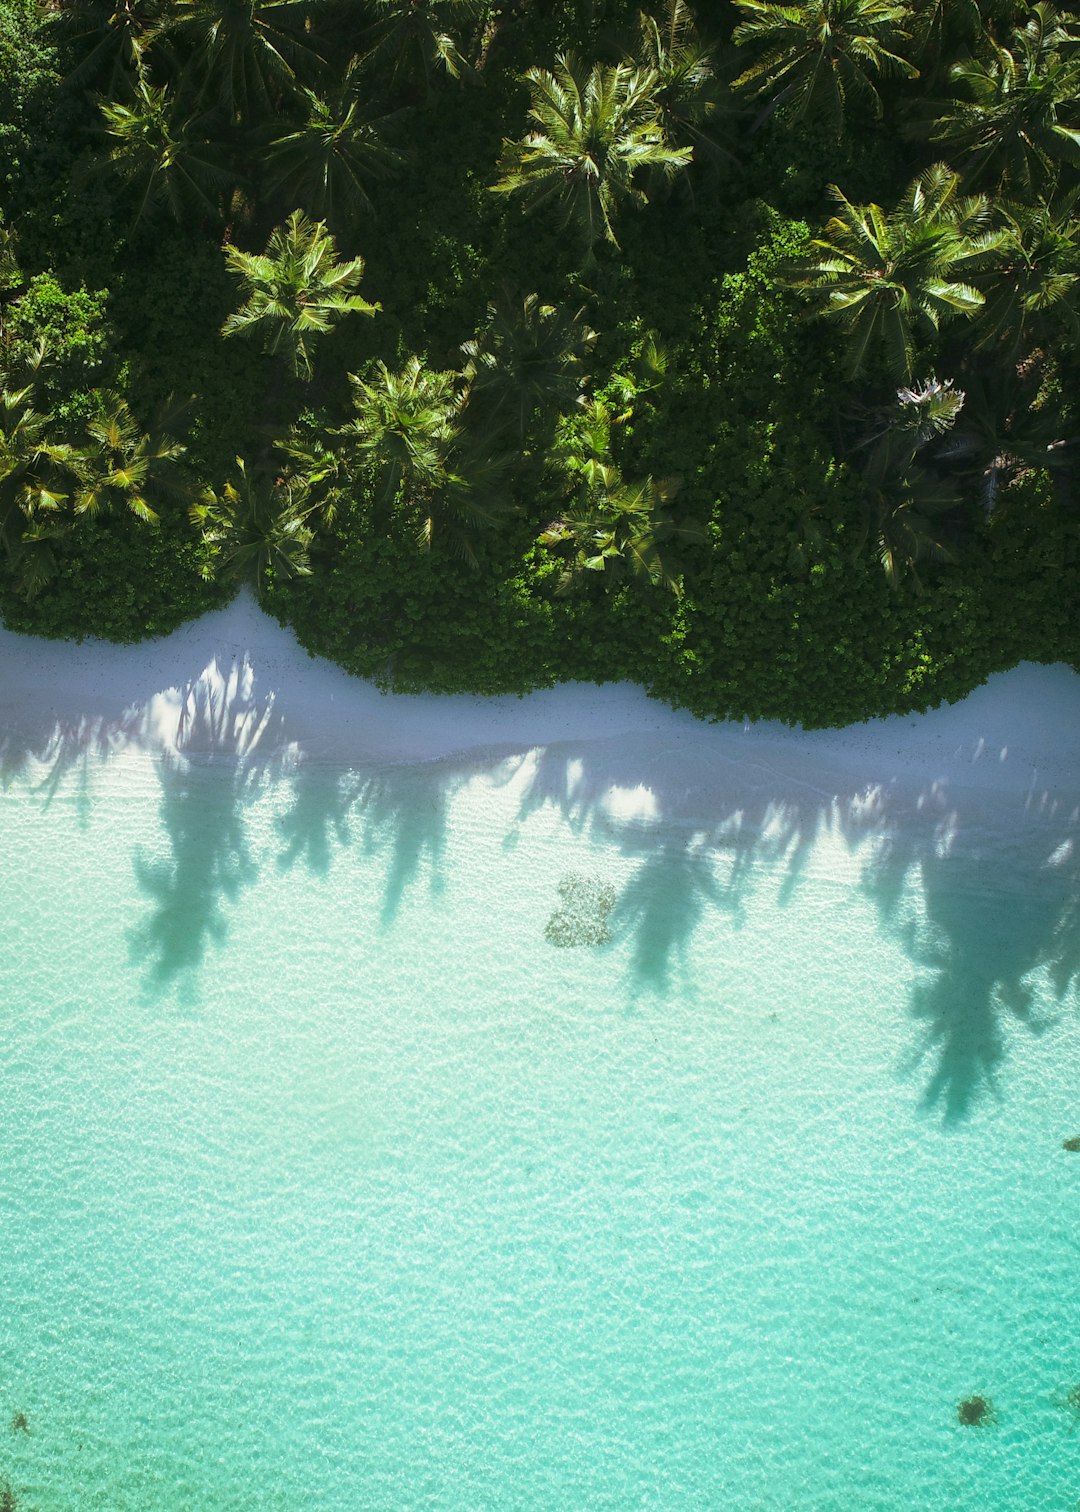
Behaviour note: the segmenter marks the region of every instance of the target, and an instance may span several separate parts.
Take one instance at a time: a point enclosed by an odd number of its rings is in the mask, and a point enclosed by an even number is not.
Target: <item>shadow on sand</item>
[[[328,873],[336,848],[352,843],[385,866],[380,924],[391,927],[408,892],[422,885],[437,896],[443,882],[450,807],[456,791],[479,772],[494,784],[514,782],[518,805],[515,828],[551,804],[573,832],[601,837],[637,863],[611,910],[612,932],[629,947],[630,991],[665,994],[684,982],[693,934],[709,911],[721,908],[736,925],[746,907],[750,875],[766,863],[780,879],[782,903],[793,897],[818,837],[827,826],[863,855],[863,876],[884,928],[903,945],[912,965],[913,1044],[903,1073],[923,1079],[921,1103],[949,1123],[962,1120],[982,1093],[994,1094],[1004,1072],[1008,1025],[1039,1035],[1055,1020],[1036,1009],[1031,978],[1038,971],[1062,1001],[1080,970],[1080,828],[1077,811],[1036,790],[989,814],[986,793],[898,779],[878,788],[836,770],[815,784],[712,746],[709,728],[674,743],[660,735],[480,753],[413,766],[384,766],[357,771],[301,756],[273,694],[259,694],[248,660],[239,655],[133,710],[48,722],[0,742],[0,778],[28,782],[46,802],[71,778],[85,793],[93,764],[128,744],[157,752],[166,849],[134,860],[146,913],[129,927],[130,950],[152,996],[191,981],[210,949],[226,938],[229,911],[258,873],[245,836],[245,809],[272,778],[287,777],[290,797],[277,822],[276,866]]]

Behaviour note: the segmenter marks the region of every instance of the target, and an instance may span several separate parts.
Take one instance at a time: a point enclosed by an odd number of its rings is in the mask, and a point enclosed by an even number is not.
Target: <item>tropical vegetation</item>
[[[125,0],[0,0],[0,612],[14,630],[128,640],[166,631],[247,584],[312,649],[393,688],[516,692],[564,679],[632,679],[696,713],[832,724],[951,700],[1019,658],[1080,662],[1080,14],[1044,0],[724,0]]]

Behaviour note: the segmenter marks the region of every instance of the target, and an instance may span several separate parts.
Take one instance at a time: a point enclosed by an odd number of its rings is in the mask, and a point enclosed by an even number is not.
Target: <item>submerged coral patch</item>
[[[560,904],[552,914],[545,929],[545,937],[550,943],[562,947],[603,945],[610,940],[609,918],[616,899],[615,888],[598,876],[587,876],[577,873],[567,873],[558,884]]]
[[[1080,1136],[1072,1136],[1063,1140],[1062,1145],[1063,1149],[1070,1152],[1080,1152]]]
[[[989,1398],[979,1395],[974,1395],[963,1400],[958,1404],[957,1411],[959,1422],[966,1426],[976,1426],[993,1422],[995,1417],[993,1406]]]

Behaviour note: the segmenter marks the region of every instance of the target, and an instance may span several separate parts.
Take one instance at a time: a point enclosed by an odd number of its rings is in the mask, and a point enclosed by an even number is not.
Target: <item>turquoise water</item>
[[[854,803],[761,790],[759,803],[695,816],[691,804],[604,796],[602,753],[583,748],[530,757],[367,770],[167,761],[136,751],[19,772],[0,799],[0,996],[5,1034],[0,1105],[0,1471],[23,1512],[451,1508],[838,1509],[1071,1509],[1080,1499],[1080,1413],[1067,1399],[1080,1380],[1080,1157],[1061,1148],[1080,1128],[1075,817],[1047,808],[943,822],[918,806],[891,827]],[[961,1427],[956,1404],[976,1392],[993,1400],[993,1422]],[[561,909],[563,932],[605,942],[559,947],[544,935]]]

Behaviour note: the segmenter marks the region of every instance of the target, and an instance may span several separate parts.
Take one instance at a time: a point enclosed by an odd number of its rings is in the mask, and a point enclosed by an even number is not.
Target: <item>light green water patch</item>
[[[704,818],[626,782],[615,796],[579,755],[366,771],[165,763],[131,752],[35,788],[33,773],[0,800],[1,1210],[0,1469],[22,1510],[549,1508],[901,1509],[1072,1508],[1080,1497],[1076,1264],[1080,1157],[1061,1148],[1080,1128],[1071,820],[1033,817],[1021,828],[910,813],[904,826],[857,822],[831,799],[772,793]],[[582,943],[547,938],[553,916],[577,907]],[[980,1393],[994,1408],[980,1427],[961,1425],[957,1404]]]

